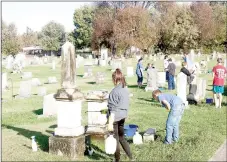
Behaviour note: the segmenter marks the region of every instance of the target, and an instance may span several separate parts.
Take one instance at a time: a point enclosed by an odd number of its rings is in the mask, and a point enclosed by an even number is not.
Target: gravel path
[[[214,155],[209,161],[227,161],[226,148],[227,142],[225,139],[225,141],[216,152]]]

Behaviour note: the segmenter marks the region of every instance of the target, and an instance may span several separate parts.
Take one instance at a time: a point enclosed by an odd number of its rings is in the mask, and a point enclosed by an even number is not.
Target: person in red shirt
[[[215,67],[214,65],[212,72],[213,70],[213,86],[214,100],[216,108],[221,108],[222,97],[222,93],[224,93],[224,89],[225,79],[227,72],[226,68],[222,65],[222,58],[218,58],[217,61],[218,63]]]

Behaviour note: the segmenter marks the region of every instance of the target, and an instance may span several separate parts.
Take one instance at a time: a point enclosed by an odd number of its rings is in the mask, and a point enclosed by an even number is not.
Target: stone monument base
[[[80,158],[84,156],[85,148],[85,136],[83,135],[84,136],[74,137],[67,137],[53,136],[49,137],[49,153],[62,156],[66,156],[72,159],[73,160]]]
[[[55,128],[55,135],[60,136],[79,136],[83,134],[84,134],[84,126],[79,126],[81,127],[73,128]]]
[[[89,134],[103,134],[103,135],[107,133],[106,125],[103,126],[89,125],[87,126],[86,127],[86,132],[84,133]]]
[[[63,100],[68,101],[80,100],[84,99],[84,97],[83,93],[81,93],[79,89],[73,88],[67,88],[69,89],[61,88],[63,89],[58,89],[57,93],[54,96],[55,99],[59,101],[65,101]]]

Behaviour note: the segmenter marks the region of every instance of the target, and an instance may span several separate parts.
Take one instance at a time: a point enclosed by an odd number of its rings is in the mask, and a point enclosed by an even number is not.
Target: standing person
[[[218,64],[215,67],[214,65],[212,72],[213,70],[213,95],[216,108],[221,108],[222,98],[222,93],[224,93],[224,82],[225,82],[224,80],[226,76],[227,71],[225,67],[222,64],[222,58],[218,58],[217,61]]]
[[[174,63],[173,63],[171,58],[168,59],[169,64],[166,70],[169,72],[168,85],[168,89],[170,90],[174,90],[175,89],[175,85],[174,78],[176,67]]]
[[[179,127],[180,121],[182,117],[184,110],[185,106],[183,102],[180,98],[175,95],[171,94],[167,94],[161,93],[161,91],[157,89],[158,90],[153,91],[152,96],[155,100],[159,101],[169,112],[168,117],[166,123],[166,135],[164,143],[167,144],[172,144],[172,142],[177,142],[179,139]]]
[[[143,81],[143,68],[142,63],[143,59],[141,57],[138,61],[136,70],[136,74],[138,78],[137,83],[138,83],[138,87],[142,87]]]
[[[108,102],[108,111],[109,117],[108,130],[114,132],[114,135],[117,141],[117,148],[115,154],[115,158],[116,162],[120,161],[120,143],[130,160],[132,160],[132,156],[129,145],[125,138],[124,137],[124,127],[125,119],[127,118],[129,106],[129,93],[125,86],[126,86],[125,78],[124,77],[120,69],[116,69],[114,73],[112,75],[112,80],[115,86],[115,88],[110,92]]]
[[[168,61],[168,57],[167,54],[164,58],[164,69],[167,69],[169,62]],[[168,77],[169,73],[170,72],[166,71],[166,80],[168,83]]]

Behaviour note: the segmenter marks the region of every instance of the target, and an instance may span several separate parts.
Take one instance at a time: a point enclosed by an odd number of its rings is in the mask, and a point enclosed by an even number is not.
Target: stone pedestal
[[[62,156],[66,156],[72,159],[73,160],[75,160],[79,158],[84,156],[85,148],[85,136],[73,137],[64,137],[53,136],[49,137],[49,153]]]
[[[69,102],[65,101],[56,101],[56,106],[58,111],[57,114],[57,128],[55,128],[55,135],[62,136],[78,136],[84,134],[84,128],[85,127],[81,126],[81,115],[82,101],[78,100]]]

